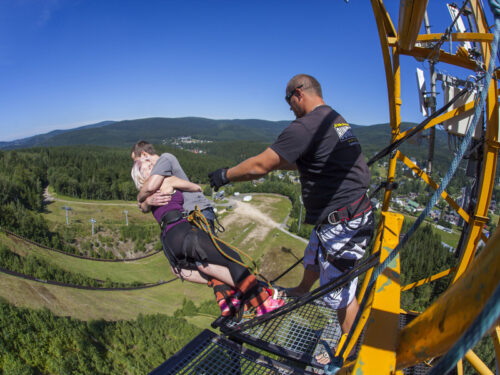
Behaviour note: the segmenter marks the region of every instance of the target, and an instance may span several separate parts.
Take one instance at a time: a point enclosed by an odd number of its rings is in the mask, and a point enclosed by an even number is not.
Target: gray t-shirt
[[[163,153],[157,161],[152,170],[150,175],[173,176],[189,181],[186,175],[177,159],[174,155],[167,153]],[[200,192],[183,192],[184,202],[183,206],[186,212],[188,213],[194,210],[196,205],[201,210],[206,208],[213,207],[209,200]]]

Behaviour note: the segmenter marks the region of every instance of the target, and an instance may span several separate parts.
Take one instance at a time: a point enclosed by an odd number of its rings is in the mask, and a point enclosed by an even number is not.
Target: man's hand
[[[145,203],[150,206],[161,206],[165,205],[170,202],[172,195],[170,194],[165,194],[158,191],[153,194],[149,196],[145,199]]]
[[[227,177],[227,172],[228,168],[227,167],[225,168],[221,168],[208,174],[208,175],[210,182],[210,186],[214,188],[215,191],[218,191],[220,187],[229,183],[230,182]]]

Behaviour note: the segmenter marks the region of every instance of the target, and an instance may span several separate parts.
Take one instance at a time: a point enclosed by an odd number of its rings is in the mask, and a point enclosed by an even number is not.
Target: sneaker
[[[221,310],[221,315],[225,317],[231,316],[235,314],[240,308],[241,304],[241,300],[237,298],[231,297],[233,298],[229,298],[229,302],[225,299],[221,299],[218,303]]]
[[[269,313],[281,307],[286,303],[283,299],[276,299],[271,296],[268,297],[263,303],[256,308],[256,315],[259,316]]]

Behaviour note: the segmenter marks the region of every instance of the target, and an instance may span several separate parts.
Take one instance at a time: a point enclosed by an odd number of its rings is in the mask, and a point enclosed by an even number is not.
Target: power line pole
[[[92,237],[94,234],[94,225],[96,222],[96,220],[92,218],[91,217],[90,221],[92,225]]]
[[[69,225],[69,218],[68,211],[72,210],[72,208],[68,206],[64,206],[60,208],[63,209],[66,211],[66,224]]]
[[[128,210],[124,210],[123,212],[125,213],[126,219],[126,226],[128,226]]]
[[[298,226],[298,232],[300,232],[300,230],[302,219],[302,213],[303,205],[303,201],[301,196],[299,196],[300,206],[300,210]]]

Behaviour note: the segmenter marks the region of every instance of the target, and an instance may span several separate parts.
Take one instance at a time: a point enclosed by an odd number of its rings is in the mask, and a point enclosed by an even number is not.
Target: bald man
[[[288,295],[300,296],[308,292],[316,280],[320,278],[320,285],[324,285],[351,269],[364,254],[373,233],[374,226],[372,209],[366,193],[370,179],[370,174],[358,140],[354,135],[350,126],[343,117],[324,102],[321,86],[313,76],[300,74],[293,77],[287,84],[285,99],[297,118],[278,137],[274,143],[262,153],[250,158],[231,168],[221,168],[209,174],[211,186],[217,189],[232,181],[246,181],[260,178],[271,171],[281,169],[295,169],[299,171],[303,200],[306,211],[305,222],[315,225],[304,254],[304,277],[298,286],[287,290]],[[323,300],[336,311],[343,332],[349,332],[359,307],[355,295],[357,283],[356,277],[345,286],[326,295]]]

